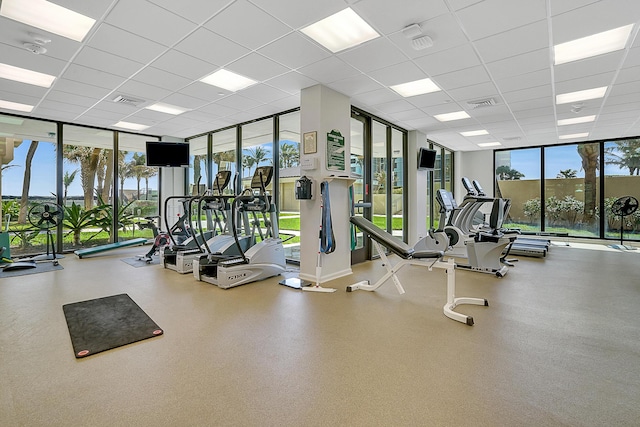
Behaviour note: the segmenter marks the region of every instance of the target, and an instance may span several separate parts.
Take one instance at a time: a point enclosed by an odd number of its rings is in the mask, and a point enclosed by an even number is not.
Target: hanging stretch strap
[[[354,187],[352,184],[349,188],[349,195],[350,213],[350,217],[353,217],[355,214]],[[351,222],[350,224],[350,235],[351,245],[350,247],[352,251],[356,248],[357,243],[357,239],[355,227]]]
[[[329,184],[326,180],[321,183],[322,210],[322,214],[320,236],[320,251],[327,254],[332,253],[335,249],[335,238],[332,227],[330,203],[329,188]]]

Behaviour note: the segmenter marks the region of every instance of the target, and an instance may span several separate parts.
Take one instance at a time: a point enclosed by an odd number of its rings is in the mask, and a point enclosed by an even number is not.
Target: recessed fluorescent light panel
[[[33,110],[34,106],[18,103],[9,101],[1,100],[0,101],[0,108],[8,109],[17,111],[26,112],[30,112]]]
[[[588,133],[575,133],[577,134],[560,135],[559,138],[563,140],[566,139],[583,138],[588,136],[590,134]]]
[[[557,121],[557,125],[559,126],[576,124],[592,122],[595,121],[596,116],[594,115],[590,115],[592,116],[587,116],[579,117],[568,119],[562,119]]]
[[[477,130],[475,131],[470,131],[460,132],[461,135],[467,137],[474,136],[487,135],[489,131],[485,130]]]
[[[563,104],[570,103],[587,100],[600,98],[604,97],[608,86],[604,86],[606,87],[601,87],[579,91],[556,95],[556,104]]]
[[[464,111],[460,111],[456,112],[437,115],[433,117],[442,122],[458,120],[463,119],[470,118],[470,116]]]
[[[621,27],[564,43],[559,44],[554,46],[554,64],[557,65],[595,56],[623,49],[626,45],[630,34],[633,28],[633,24]]]
[[[418,80],[401,84],[390,86],[391,89],[395,91],[399,94],[404,97],[408,97],[434,92],[442,90],[429,78],[424,79]]]
[[[238,91],[257,83],[257,81],[248,78],[224,69],[221,69],[201,79],[202,82],[234,92]]]
[[[82,41],[86,35],[95,23],[95,20],[71,10],[45,0],[3,0],[0,9],[0,15],[49,32],[77,41]]]
[[[501,146],[501,143],[499,142],[489,142],[485,143],[478,143],[477,145],[480,147],[486,147]]]
[[[147,109],[160,112],[175,115],[179,115],[190,110],[184,108],[168,104],[161,103],[157,103],[152,105],[145,107]]]
[[[145,125],[134,123],[121,121],[117,123],[112,126],[117,127],[125,129],[141,131],[146,129],[150,127]]]
[[[380,36],[375,30],[350,8],[347,8],[339,12],[313,24],[301,29],[302,32],[334,53],[353,47]]]
[[[30,84],[42,87],[49,88],[55,79],[55,76],[37,72],[13,66],[6,64],[0,63],[0,78],[7,79],[23,83]]]

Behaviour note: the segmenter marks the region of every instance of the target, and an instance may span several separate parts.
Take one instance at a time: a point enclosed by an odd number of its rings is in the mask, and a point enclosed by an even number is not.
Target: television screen
[[[429,149],[422,147],[420,147],[418,155],[418,169],[434,169],[437,151],[435,150]]]
[[[189,144],[187,143],[161,142],[157,141],[146,141],[146,156],[147,166],[160,167],[181,167],[189,165]]]

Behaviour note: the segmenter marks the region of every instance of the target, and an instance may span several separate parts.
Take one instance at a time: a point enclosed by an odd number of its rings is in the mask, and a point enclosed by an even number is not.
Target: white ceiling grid
[[[354,105],[407,129],[421,130],[431,139],[456,151],[478,150],[480,142],[499,141],[505,147],[561,143],[560,134],[590,132],[590,136],[575,141],[640,135],[640,43],[637,36],[640,22],[640,3],[636,0],[403,0],[395,2],[384,0],[161,0],[50,0],[55,3],[94,18],[97,22],[82,42],[76,42],[0,16],[0,62],[56,76],[51,89],[0,79],[0,99],[36,106],[29,116],[116,129],[113,125],[121,120],[150,126],[144,133],[186,137],[299,106],[300,90],[321,83],[350,97]],[[350,6],[382,36],[335,55],[303,34],[300,29]],[[631,39],[623,50],[554,67],[552,45],[634,23]],[[234,93],[198,81],[222,67],[255,80],[259,83]],[[580,113],[572,112],[573,104],[555,105],[556,94],[609,85],[605,98],[582,102]],[[429,77],[443,90],[404,99],[388,86]],[[433,47],[415,51],[401,29],[416,22],[434,41]],[[45,34],[50,40],[45,54],[33,55],[21,46],[31,40],[29,33]],[[159,102],[183,107],[190,110],[177,117],[143,108]],[[595,122],[557,127],[557,120],[595,114]],[[441,123],[433,115],[465,110],[471,118]],[[142,100],[136,106],[112,102],[118,95]],[[469,102],[493,97],[496,105],[474,108]],[[464,138],[459,132],[485,128],[490,134]]]

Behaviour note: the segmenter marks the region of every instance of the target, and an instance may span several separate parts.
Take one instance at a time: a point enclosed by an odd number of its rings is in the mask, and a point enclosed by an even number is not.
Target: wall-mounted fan
[[[46,231],[47,237],[47,250],[46,255],[37,256],[31,259],[38,261],[43,260],[51,260],[54,265],[58,265],[57,259],[62,257],[56,254],[54,239],[52,230],[62,223],[64,216],[64,212],[62,207],[54,203],[42,203],[34,206],[29,210],[27,218],[30,224],[39,229]]]
[[[631,196],[624,196],[617,199],[613,204],[611,210],[612,214],[620,217],[620,245],[619,249],[635,249],[632,247],[628,247],[623,244],[624,218],[626,216],[632,215],[638,208],[639,202],[635,197]]]

